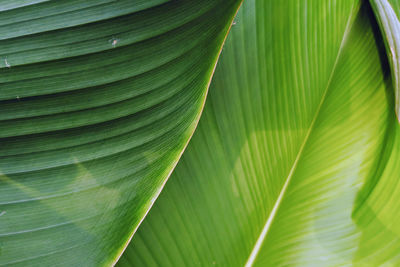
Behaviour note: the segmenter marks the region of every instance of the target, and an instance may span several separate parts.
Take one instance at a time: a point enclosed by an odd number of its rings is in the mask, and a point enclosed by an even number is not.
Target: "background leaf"
[[[399,97],[400,91],[400,23],[399,19],[400,11],[400,1],[394,0],[370,0],[372,6],[375,12],[376,18],[380,25],[386,46],[387,55],[391,66],[393,83],[395,94],[395,99],[396,111],[398,118],[400,113],[400,101]]]
[[[177,1],[151,0],[28,1],[24,0],[10,1],[0,0],[0,254],[0,266],[75,266],[110,265],[116,261],[143,217],[158,195],[195,128],[203,105],[216,60],[239,1]]]
[[[398,266],[400,258],[398,226],[399,193],[398,139],[398,127],[394,113],[394,95],[382,40],[370,6],[364,1],[361,8],[359,1],[268,1],[246,0],[242,7],[226,43],[211,86],[210,95],[197,131],[168,183],[119,262],[118,266],[210,266],[214,265],[233,266],[253,265],[268,266],[378,266],[382,264]]]

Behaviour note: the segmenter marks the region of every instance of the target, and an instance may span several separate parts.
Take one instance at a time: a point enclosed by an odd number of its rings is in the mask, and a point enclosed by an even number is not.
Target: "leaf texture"
[[[270,1],[246,0],[239,12],[225,46],[211,85],[210,94],[201,120],[192,140],[162,193],[136,234],[119,262],[119,266],[327,266],[396,266],[400,264],[399,232],[399,170],[398,159],[399,147],[398,126],[393,110],[395,102],[388,64],[380,33],[368,2],[350,1]]]
[[[211,76],[224,39],[240,1],[210,0],[205,1],[121,0],[58,1],[28,0],[8,1],[0,0],[0,266],[89,266],[110,265],[116,262],[132,235],[158,195],[196,127],[204,102]]]

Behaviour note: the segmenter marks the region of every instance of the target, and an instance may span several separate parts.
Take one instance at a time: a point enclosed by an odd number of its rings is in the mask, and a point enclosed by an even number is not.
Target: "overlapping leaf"
[[[384,42],[386,46],[387,54],[391,67],[392,73],[392,77],[395,94],[396,113],[397,113],[398,118],[400,113],[400,101],[399,97],[400,91],[400,23],[399,19],[400,13],[400,1],[394,0],[370,0],[372,6],[375,12],[376,18],[380,25],[382,32]]]
[[[0,266],[76,266],[109,265],[115,262],[143,217],[155,199],[180,156],[197,123],[205,98],[210,78],[223,41],[240,1],[198,1],[128,0],[50,1],[0,0]]]

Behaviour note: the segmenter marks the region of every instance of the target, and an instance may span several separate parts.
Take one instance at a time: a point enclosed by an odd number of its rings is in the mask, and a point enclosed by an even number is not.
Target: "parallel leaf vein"
[[[277,214],[278,210],[286,192],[290,182],[297,167],[299,161],[303,153],[305,147],[314,128],[315,123],[320,113],[322,107],[325,101],[327,93],[331,83],[334,74],[347,37],[352,25],[353,18],[354,12],[349,16],[343,36],[336,58],[325,89],[320,102],[317,109],[306,135],[301,145],[291,169],[279,194],[263,228],[255,244],[245,265],[247,267],[252,266],[259,252],[273,222],[273,221]]]

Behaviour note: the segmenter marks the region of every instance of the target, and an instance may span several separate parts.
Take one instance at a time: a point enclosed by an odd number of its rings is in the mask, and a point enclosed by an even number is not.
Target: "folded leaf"
[[[399,119],[400,113],[400,54],[400,23],[399,19],[400,15],[400,1],[396,0],[370,0],[372,6],[375,12],[376,18],[381,28],[383,37],[386,47],[387,54],[391,67],[392,73],[392,77],[393,85],[395,93],[395,105],[396,113]]]
[[[158,195],[196,127],[204,102],[211,76],[224,39],[240,1],[207,0],[203,1],[123,0],[16,1],[0,0],[0,266],[89,266],[110,265],[116,262],[132,235]]]

